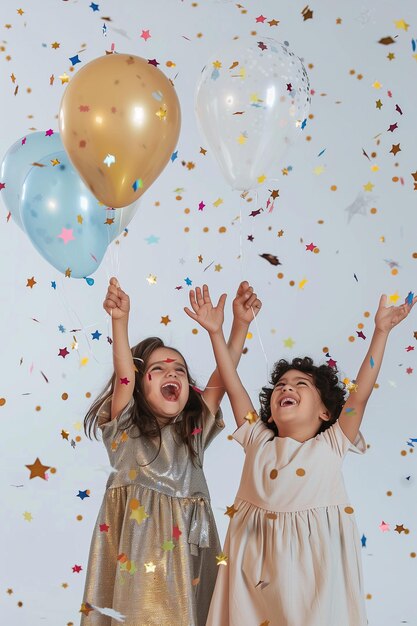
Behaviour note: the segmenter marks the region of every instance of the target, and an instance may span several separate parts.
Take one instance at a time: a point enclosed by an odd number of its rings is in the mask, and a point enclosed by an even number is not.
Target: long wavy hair
[[[193,441],[194,441],[193,432],[196,428],[200,428],[208,410],[200,394],[196,389],[196,384],[191,376],[185,359],[177,349],[165,345],[159,337],[149,337],[130,349],[135,363],[135,382],[133,394],[134,404],[128,419],[124,421],[122,430],[130,429],[129,437],[135,429],[139,435],[151,439],[159,437],[159,444],[158,455],[161,445],[161,428],[146,399],[143,390],[143,380],[151,355],[156,349],[164,347],[174,351],[184,360],[189,386],[189,396],[186,404],[182,412],[182,420],[176,421],[174,427],[179,440],[187,446],[193,459],[197,456]],[[102,403],[112,395],[117,375],[114,373],[103,390],[90,407],[84,419],[84,431],[89,438],[97,438],[98,420],[98,410]]]
[[[312,375],[313,382],[319,393],[323,403],[330,414],[330,420],[322,422],[321,426],[317,434],[326,430],[337,421],[343,408],[345,402],[346,386],[339,379],[337,373],[337,368],[332,368],[326,364],[316,366],[311,358],[307,356],[303,358],[297,357],[293,359],[291,363],[284,359],[282,359],[275,363],[269,383],[272,387],[266,386],[262,388],[259,395],[260,405],[260,417],[275,434],[277,437],[279,434],[277,426],[274,422],[267,422],[271,415],[270,401],[272,393],[277,383],[284,374],[290,370],[297,370],[304,373]]]

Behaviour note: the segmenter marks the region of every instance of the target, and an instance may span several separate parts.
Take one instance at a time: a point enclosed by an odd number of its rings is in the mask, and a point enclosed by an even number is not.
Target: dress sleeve
[[[340,426],[337,420],[333,425],[323,432],[317,435],[316,439],[321,439],[326,442],[337,455],[343,458],[349,450],[350,451],[360,454],[364,454],[366,451],[366,442],[360,430],[353,444],[345,434]]]
[[[221,431],[225,426],[223,419],[222,411],[220,407],[214,416],[207,408],[207,412],[205,417],[203,418],[201,436],[201,446],[204,451],[210,444],[213,440]]]
[[[114,419],[111,419],[111,410],[112,394],[108,398],[106,398],[100,406],[97,412],[98,418],[98,427],[103,431],[103,435],[110,436],[116,432],[120,420],[128,415],[134,404],[133,396],[125,407]]]
[[[255,422],[251,423],[245,420],[245,422],[234,432],[232,436],[236,441],[242,445],[245,450],[248,446],[255,445],[261,445],[276,438],[274,433],[259,417]]]

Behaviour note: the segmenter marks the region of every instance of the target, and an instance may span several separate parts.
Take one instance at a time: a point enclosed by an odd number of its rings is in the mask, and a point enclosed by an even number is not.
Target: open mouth
[[[296,400],[292,398],[284,398],[280,403],[280,407],[285,408],[285,407],[296,406],[298,404]]]
[[[180,394],[181,388],[179,384],[175,382],[171,382],[169,383],[165,383],[161,388],[161,392],[164,398],[169,401],[174,401],[178,400]]]

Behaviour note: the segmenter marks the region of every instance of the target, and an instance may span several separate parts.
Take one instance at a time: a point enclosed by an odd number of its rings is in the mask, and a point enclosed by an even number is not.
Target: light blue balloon
[[[23,229],[20,213],[20,202],[23,183],[30,170],[35,162],[39,162],[44,156],[56,151],[60,151],[64,150],[59,133],[54,133],[51,135],[46,135],[46,131],[34,132],[16,141],[7,151],[2,161],[0,168],[0,179],[5,185],[0,195],[4,202],[13,219],[18,226]]]
[[[60,151],[49,154],[37,162],[45,167],[33,166],[24,180],[21,196],[20,216],[28,237],[43,258],[64,274],[69,269],[73,278],[83,278],[95,272],[99,266],[109,244],[119,232],[121,213],[120,209],[108,209],[98,201],[84,183],[72,165],[65,151]],[[52,160],[58,160],[60,164],[52,165]],[[107,224],[106,220],[115,220]]]

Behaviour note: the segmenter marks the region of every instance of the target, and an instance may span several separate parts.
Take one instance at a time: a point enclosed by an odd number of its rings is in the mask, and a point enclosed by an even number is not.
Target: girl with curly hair
[[[225,389],[217,369],[212,374],[204,391],[197,389],[184,359],[178,350],[167,346],[158,337],[149,337],[130,349],[128,341],[129,296],[121,289],[117,279],[112,277],[103,305],[112,318],[114,374],[101,395],[94,401],[85,418],[85,430],[91,437],[100,428],[113,471],[109,478],[92,539],[83,601],[81,626],[115,626],[121,622],[128,626],[204,626],[217,573],[216,560],[220,546],[203,467],[204,451],[224,426],[219,406]],[[233,303],[233,320],[228,349],[232,361],[237,367],[250,323],[261,304],[245,280],[240,285]]]
[[[275,364],[269,385],[260,392],[261,409],[259,418],[229,356],[222,330],[225,293],[221,296],[216,307],[212,305],[208,288],[204,284],[202,304],[198,305],[190,293],[191,308],[186,313],[208,331],[219,371],[229,397],[238,428],[232,437],[243,446],[246,455],[239,489],[233,506],[227,508],[230,523],[218,575],[206,626],[366,626],[359,537],[352,507],[343,483],[342,462],[347,452],[365,453],[366,444],[359,430],[366,404],[373,389],[381,364],[389,332],[408,315],[417,298],[411,292],[402,306],[386,307],[387,297],[382,295],[375,317],[375,329],[368,351],[353,386],[354,390],[345,401],[345,392],[334,369],[327,365],[316,366],[309,357],[281,360]]]

